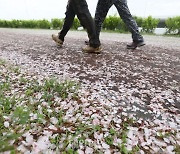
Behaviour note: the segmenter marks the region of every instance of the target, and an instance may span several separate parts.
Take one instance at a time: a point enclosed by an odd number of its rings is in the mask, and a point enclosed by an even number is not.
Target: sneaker
[[[58,46],[62,47],[63,43],[64,42],[60,39],[59,39],[58,35],[52,34],[52,38],[56,43]]]
[[[87,46],[83,48],[82,49],[83,52],[88,53],[94,53],[99,54],[101,51],[101,47],[99,47],[95,48],[88,45],[89,46]]]
[[[127,49],[136,49],[138,47],[144,46],[145,44],[145,42],[143,41],[139,42],[132,42],[131,44],[127,45]]]

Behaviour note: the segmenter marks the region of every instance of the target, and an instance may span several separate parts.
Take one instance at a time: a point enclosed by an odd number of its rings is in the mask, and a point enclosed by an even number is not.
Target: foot
[[[56,43],[58,46],[62,47],[63,43],[64,42],[60,39],[59,39],[58,35],[52,34],[52,38]]]
[[[132,42],[131,44],[127,45],[127,49],[136,49],[138,47],[144,46],[145,44],[145,42],[143,41],[139,42]]]
[[[88,53],[94,53],[99,54],[101,51],[101,47],[99,47],[95,48],[88,45],[89,46],[87,46],[83,48],[82,49],[83,52]]]

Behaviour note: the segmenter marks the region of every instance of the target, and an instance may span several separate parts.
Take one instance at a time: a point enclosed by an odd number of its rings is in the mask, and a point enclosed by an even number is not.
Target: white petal
[[[28,135],[27,137],[26,135],[26,139],[27,145],[32,145],[33,141],[33,136],[32,135]]]
[[[166,148],[168,153],[170,154],[174,153],[173,150],[174,150],[174,146],[167,146]]]
[[[111,151],[107,149],[104,154],[111,154]]]
[[[94,118],[96,119],[93,119],[92,123],[94,124],[92,125],[99,125],[100,123],[99,119],[98,118]]]
[[[8,123],[10,122],[6,121],[5,120],[4,125],[7,129],[8,128],[10,124]]]
[[[50,117],[50,122],[55,125],[56,124],[58,123],[58,119],[54,117],[52,117],[51,119]]]
[[[24,153],[28,150],[23,146],[25,145],[21,145],[16,149],[19,151],[23,153]]]
[[[109,145],[104,142],[101,143],[103,148],[105,149],[109,149],[111,147]]]
[[[85,154],[92,154],[93,153],[93,149],[89,147],[86,147]]]
[[[77,154],[84,154],[84,151],[83,151],[79,149],[77,152],[79,153]]]

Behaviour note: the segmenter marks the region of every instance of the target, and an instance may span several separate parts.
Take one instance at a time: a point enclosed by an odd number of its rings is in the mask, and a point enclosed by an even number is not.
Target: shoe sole
[[[59,40],[57,40],[57,38],[52,35],[52,40],[54,40],[56,44],[60,47],[62,47],[63,43],[59,42]]]
[[[143,43],[136,46],[139,47],[141,47],[147,44]]]
[[[141,44],[140,44],[135,47],[127,47],[127,49],[136,49],[137,47],[141,47],[147,44],[143,43]]]
[[[102,48],[98,48],[100,49],[93,51],[95,50],[89,51],[87,51],[82,49],[83,52],[85,53],[89,53],[100,54],[102,50]]]

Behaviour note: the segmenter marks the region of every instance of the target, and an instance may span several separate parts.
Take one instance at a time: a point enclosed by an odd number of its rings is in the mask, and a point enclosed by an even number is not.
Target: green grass
[[[77,96],[77,91],[80,85],[73,81],[69,81],[59,82],[56,78],[50,79],[44,79],[42,84],[38,83],[35,79],[29,78],[25,75],[21,73],[20,67],[15,67],[11,65],[6,64],[6,62],[0,59],[0,69],[5,68],[8,70],[5,72],[0,71],[0,79],[1,77],[0,86],[0,152],[11,151],[16,148],[15,145],[9,145],[9,141],[16,140],[15,142],[18,142],[19,138],[23,133],[31,128],[30,123],[34,122],[40,125],[48,124],[49,119],[53,116],[58,118],[58,124],[62,126],[64,121],[63,118],[63,110],[58,113],[55,112],[49,113],[46,107],[42,107],[42,113],[39,112],[38,107],[44,101],[51,105],[55,104],[54,97],[59,97],[63,100],[69,97],[69,93],[73,96]],[[5,120],[4,116],[9,117],[9,121],[10,125],[7,129],[4,125]],[[30,113],[37,114],[37,119],[31,121]],[[36,97],[37,94],[42,94],[38,101]],[[19,89],[19,91],[12,93],[12,89]],[[26,128],[23,132],[21,131]]]
[[[82,116],[83,108],[82,106],[72,112],[72,117],[79,113],[81,115],[73,122],[69,122],[69,119],[65,118],[67,113],[67,109],[62,107],[60,103],[65,102],[69,103],[71,101],[84,105],[80,100],[78,92],[80,88],[80,84],[74,81],[69,80],[61,82],[54,77],[49,79],[41,79],[39,83],[37,79],[34,75],[20,73],[21,69],[18,67],[9,66],[6,62],[0,60],[0,133],[0,152],[9,151],[13,153],[18,153],[17,148],[21,142],[21,141],[26,139],[22,135],[30,130],[34,129],[35,124],[37,128],[37,133],[32,135],[37,141],[38,135],[36,134],[41,134],[44,129],[48,130],[50,125],[54,125],[57,129],[58,130],[50,130],[53,134],[48,140],[55,146],[52,150],[67,154],[76,154],[78,149],[82,146],[87,147],[92,147],[96,153],[103,153],[102,150],[95,148],[94,143],[89,142],[87,139],[95,140],[94,134],[108,134],[102,138],[102,141],[109,145],[111,149],[115,149],[124,154],[133,154],[137,153],[141,147],[137,145],[133,147],[131,151],[127,151],[128,128],[136,125],[136,122],[129,118],[124,116],[119,117],[122,119],[121,128],[117,130],[114,122],[112,120],[108,128],[105,128],[102,124],[96,125],[92,125],[93,118],[90,117],[83,121],[79,119]],[[120,139],[122,143],[118,145],[113,144],[115,139]],[[160,133],[161,138],[167,137],[174,134],[169,133],[164,135]],[[178,154],[180,148],[177,144],[175,150]],[[55,124],[52,123],[52,118],[58,119]],[[6,122],[10,123],[8,127],[3,124]],[[15,141],[11,145],[10,141]],[[31,150],[31,146],[27,147]]]

